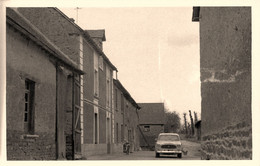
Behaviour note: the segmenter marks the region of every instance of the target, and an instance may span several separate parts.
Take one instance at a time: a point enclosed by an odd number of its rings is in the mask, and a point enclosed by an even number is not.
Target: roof
[[[99,46],[94,42],[92,38],[88,32],[89,31],[85,31],[74,22],[66,15],[60,10],[58,8],[54,7],[53,9],[54,9],[58,12],[66,19],[72,24],[80,31],[83,36],[89,43],[93,48],[96,52],[97,51],[104,59],[112,68],[114,70],[118,71],[117,69],[108,58]]]
[[[192,20],[194,22],[199,22],[200,8],[201,7],[193,7]]]
[[[87,31],[92,38],[100,38],[103,40],[101,41],[106,41],[105,32],[105,30],[103,29],[99,30],[84,30]]]
[[[140,109],[140,107],[131,96],[129,92],[127,91],[118,79],[113,79],[113,83],[120,89],[127,100],[131,103],[138,109]]]
[[[80,74],[84,74],[84,72],[83,71],[79,69],[79,65],[77,64],[69,58],[69,56],[64,53],[54,44],[37,28],[21,14],[15,9],[10,8],[6,8],[6,15],[7,19],[6,20],[8,24],[12,26],[20,32],[22,33],[40,46],[48,52],[55,58],[60,61],[67,67],[72,68],[72,70]]]
[[[140,124],[165,124],[166,119],[165,114],[166,116],[164,109],[164,103],[138,103],[138,104],[141,108],[139,112],[140,121],[139,119]]]

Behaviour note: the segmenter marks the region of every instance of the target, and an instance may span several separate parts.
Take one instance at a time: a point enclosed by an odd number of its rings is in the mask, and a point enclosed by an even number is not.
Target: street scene
[[[200,143],[196,142],[186,141],[187,140],[182,140],[183,147],[186,149],[187,149],[187,153],[184,154],[186,155],[183,155],[182,159],[178,158],[177,155],[163,155],[158,158],[155,157],[155,152],[153,151],[137,151],[128,155],[124,153],[118,153],[110,155],[95,156],[91,156],[87,159],[90,160],[200,160]]]
[[[253,160],[252,148],[252,64],[251,6],[225,7],[190,6],[182,7],[173,6],[149,7],[84,7],[6,7],[5,25],[6,33],[6,106],[6,161],[24,160],[29,161],[35,160],[46,161],[52,160],[67,161],[78,160],[82,161],[115,160],[170,160],[174,161],[191,160]]]

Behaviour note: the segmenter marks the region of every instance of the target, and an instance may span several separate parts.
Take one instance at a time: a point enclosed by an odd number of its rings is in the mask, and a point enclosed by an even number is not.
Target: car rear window
[[[163,141],[179,141],[180,140],[178,135],[160,135],[158,139],[158,140]]]

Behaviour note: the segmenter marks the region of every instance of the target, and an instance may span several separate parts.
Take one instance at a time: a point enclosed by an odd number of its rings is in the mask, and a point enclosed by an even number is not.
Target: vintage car
[[[157,139],[156,138],[155,151],[155,157],[160,157],[160,154],[172,155],[176,155],[177,153],[178,158],[182,158],[182,146],[179,135],[175,133],[160,133]]]

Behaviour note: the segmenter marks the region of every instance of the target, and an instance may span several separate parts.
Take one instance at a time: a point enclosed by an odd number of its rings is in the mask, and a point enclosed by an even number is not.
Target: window
[[[107,79],[106,84],[106,95],[107,107],[111,106],[110,105],[110,80]]]
[[[94,72],[94,94],[97,98],[99,95],[99,85],[98,72],[96,69]]]
[[[109,107],[110,107],[111,103],[110,105],[111,101],[111,96],[110,96],[112,92],[111,93],[111,88],[110,85],[111,87],[110,81],[111,83],[110,79],[111,81],[110,76],[111,78],[111,73],[109,67],[106,67],[106,106]]]
[[[101,56],[99,56],[99,67],[102,71],[103,69],[103,57]]]
[[[121,94],[121,112],[123,115],[124,111],[124,101],[123,94]]]
[[[95,132],[94,139],[94,144],[97,144],[98,142],[98,115],[96,112],[94,115],[94,134]]]
[[[99,118],[99,113],[98,100],[96,99],[94,99],[94,108],[93,123],[93,143],[95,144],[99,144],[99,121],[100,123]]]
[[[99,58],[96,52],[94,52],[94,96],[98,97],[99,95],[99,77],[98,68],[98,64]]]
[[[144,132],[149,132],[150,130],[150,126],[144,126]]]
[[[25,101],[24,118],[24,132],[30,134],[34,134],[34,99],[35,83],[32,81],[27,79],[26,81],[25,79]]]
[[[115,108],[117,112],[118,110],[118,104],[117,93],[117,89],[115,87]]]
[[[116,143],[119,143],[119,135],[118,137],[119,131],[119,127],[117,122],[116,124]]]
[[[158,140],[165,141],[179,141],[180,139],[178,135],[160,135],[158,139]]]
[[[122,123],[121,125],[121,142],[125,141],[124,140],[124,127]]]

